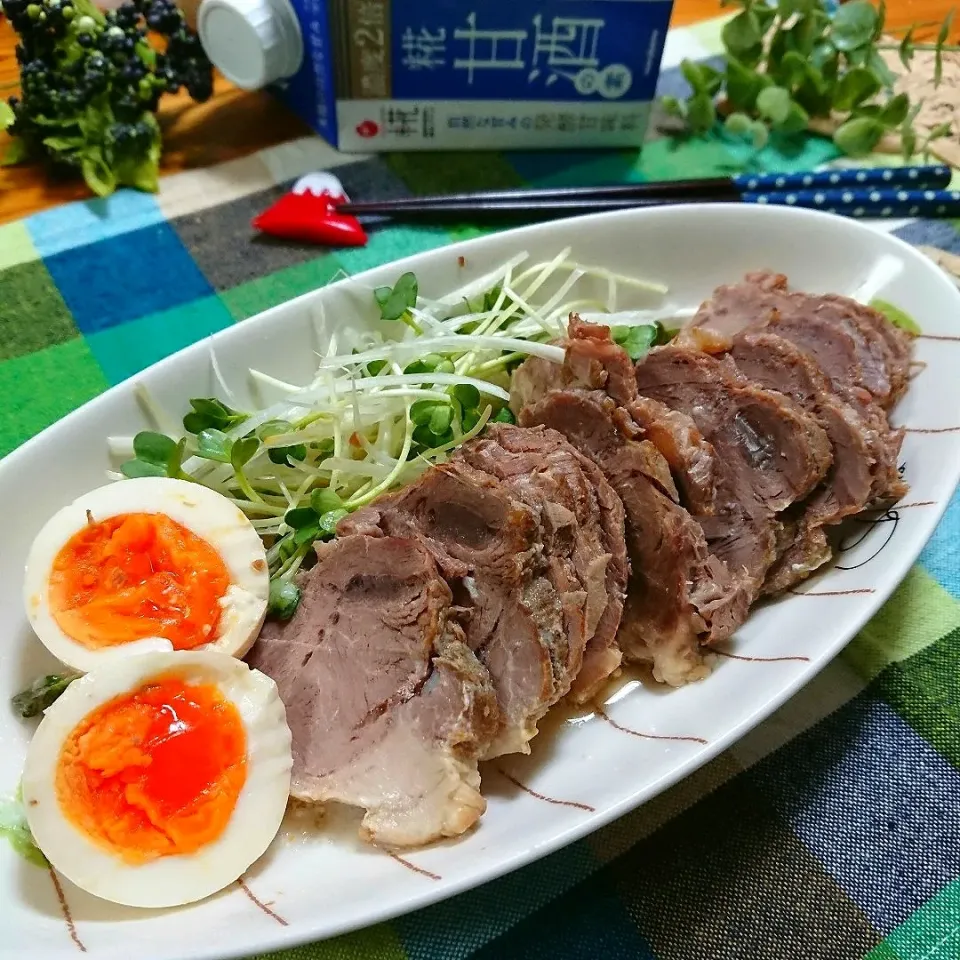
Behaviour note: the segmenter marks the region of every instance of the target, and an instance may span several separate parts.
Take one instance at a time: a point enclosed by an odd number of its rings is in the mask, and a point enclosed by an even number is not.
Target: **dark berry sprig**
[[[103,196],[123,185],[156,190],[161,134],[155,116],[162,95],[184,89],[198,102],[212,95],[212,68],[194,32],[188,28],[182,14],[171,0],[129,0],[113,12],[101,13],[90,0],[0,0],[0,6],[19,36],[16,53],[21,75],[21,96],[0,101],[0,126],[14,137],[4,162],[15,162],[35,158],[81,171],[91,189]],[[149,32],[166,39],[162,50],[156,49],[146,40]]]

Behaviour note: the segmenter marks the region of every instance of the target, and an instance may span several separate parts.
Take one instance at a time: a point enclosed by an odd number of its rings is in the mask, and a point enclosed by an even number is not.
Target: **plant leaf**
[[[922,330],[913,318],[903,310],[882,299],[874,299],[870,301],[869,306],[881,313],[894,325],[913,334],[920,334]]]
[[[343,509],[343,501],[334,491],[327,488],[321,488],[313,491],[310,498],[311,508],[319,517],[331,511]]]
[[[909,110],[909,97],[904,92],[891,98],[882,108],[879,118],[883,123],[890,127],[898,127],[906,120]]]
[[[226,463],[231,463],[231,457],[233,442],[223,431],[215,428],[207,428],[200,431],[197,437],[198,450],[197,455],[205,459]]]
[[[84,179],[92,191],[101,197],[106,197],[113,193],[117,185],[116,177],[104,158],[100,147],[88,147],[86,152],[81,161],[81,168]]]
[[[121,465],[121,471],[126,478],[132,479],[146,477],[163,477],[167,476],[166,466],[150,463],[137,459],[132,459]]]
[[[946,42],[948,38],[955,10],[955,8],[951,8],[944,20],[939,31],[936,43],[933,82],[934,88],[938,87],[942,80],[943,62],[943,46]]]
[[[746,9],[725,23],[721,31],[721,38],[725,48],[736,56],[751,53],[762,43],[762,30],[754,13],[750,9]]]
[[[300,602],[301,592],[298,586],[291,582],[277,579],[270,581],[267,612],[269,616],[282,621],[289,620],[295,612]]]
[[[842,52],[850,52],[866,46],[873,38],[878,20],[878,10],[867,0],[851,0],[851,2],[840,5],[831,22],[830,39],[834,46]]]
[[[293,529],[299,529],[316,521],[318,516],[316,511],[311,507],[301,507],[288,510],[284,517],[284,522]]]
[[[320,519],[314,516],[314,520],[310,523],[298,528],[293,538],[293,543],[298,547],[302,546],[305,544],[312,543],[320,537]]]
[[[728,115],[724,123],[725,129],[731,134],[735,136],[745,136],[750,133],[752,126],[752,122],[750,118],[746,113],[740,112],[735,112]]]
[[[887,64],[885,60],[878,50],[872,49],[869,53],[866,64],[868,68],[872,70],[886,89],[892,90],[896,80],[896,76]]]
[[[230,456],[229,461],[236,471],[241,471],[244,465],[256,454],[260,447],[260,441],[255,437],[251,436],[235,440],[230,450]]]
[[[133,449],[136,457],[143,462],[165,467],[177,447],[176,441],[166,435],[150,431],[142,431],[135,435],[133,442]]]
[[[167,475],[172,478],[182,478],[182,463],[186,445],[186,438],[181,438],[169,455],[166,466],[167,470]]]
[[[905,69],[909,71],[912,60],[915,54],[913,39],[915,30],[915,26],[911,25],[902,39],[900,43],[898,51],[900,60]]]
[[[791,98],[788,90],[780,86],[770,86],[761,91],[757,98],[756,109],[761,116],[769,120],[775,125],[785,122],[791,110]]]
[[[716,120],[716,108],[712,97],[705,92],[696,94],[690,99],[687,105],[687,119],[690,130],[694,133],[705,133],[712,128]]]
[[[331,537],[335,536],[336,532],[336,528],[340,520],[349,514],[349,511],[341,507],[328,511],[321,516],[319,523],[319,529],[321,533]]]
[[[867,117],[854,117],[842,124],[834,133],[833,140],[836,146],[844,153],[853,157],[864,156],[870,153],[882,137],[885,129],[883,125],[879,120]]]
[[[615,326],[611,328],[611,335],[614,341],[620,345],[632,360],[636,361],[645,356],[658,339],[658,324],[641,324],[628,326]]]
[[[412,272],[407,272],[400,277],[392,288],[387,286],[375,288],[374,295],[381,311],[381,319],[389,322],[400,320],[411,307],[415,306],[418,294],[418,284],[416,276]]]
[[[726,65],[726,77],[725,82],[727,98],[732,106],[737,110],[749,113],[754,109],[759,92],[763,89],[763,81],[756,71],[752,70],[733,57],[728,57]]]
[[[0,130],[5,130],[15,122],[16,118],[15,112],[6,100],[0,100]]]
[[[886,19],[886,0],[879,0],[877,8],[877,21],[872,38],[874,42],[878,41],[882,35]]]
[[[686,119],[686,105],[676,97],[667,95],[661,98],[660,103],[665,113],[669,116],[684,120]]]
[[[846,71],[834,87],[833,96],[833,107],[838,111],[849,112],[856,106],[874,96],[881,88],[880,80],[867,68],[857,67]]]
[[[753,147],[757,150],[761,150],[767,145],[769,138],[769,129],[760,121],[755,121],[753,125],[751,136]]]

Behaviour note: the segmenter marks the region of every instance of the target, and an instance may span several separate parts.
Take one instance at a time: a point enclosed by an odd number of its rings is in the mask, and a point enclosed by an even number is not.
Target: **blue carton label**
[[[640,142],[648,111],[636,109],[653,99],[672,0],[487,0],[482,5],[461,0],[292,0],[301,24],[306,54],[303,67],[280,91],[285,100],[321,133],[348,149],[436,149],[523,146],[612,146]]]

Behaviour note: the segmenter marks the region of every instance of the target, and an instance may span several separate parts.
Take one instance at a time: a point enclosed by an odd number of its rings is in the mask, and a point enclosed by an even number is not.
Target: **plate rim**
[[[819,675],[876,614],[902,582],[933,535],[949,505],[950,495],[924,516],[925,529],[916,548],[899,553],[884,566],[883,587],[859,603],[850,627],[791,679],[770,688],[770,695],[738,723],[642,788],[554,834],[537,846],[517,850],[466,876],[443,882],[439,889],[428,886],[397,903],[339,922],[319,921],[300,921],[262,933],[255,946],[239,945],[220,947],[194,945],[189,953],[170,954],[168,960],[240,960],[250,955],[321,942],[409,914],[495,880],[575,843],[652,800],[730,748]],[[399,271],[425,257],[465,256],[479,247],[490,247],[546,232],[561,223],[592,231],[616,220],[648,220],[666,216],[731,215],[730,204],[706,203],[602,212],[523,226],[467,239],[412,254],[317,287],[183,347],[106,390],[37,433],[0,460],[0,475],[17,468],[22,457],[27,457],[46,442],[48,436],[121,393],[129,392],[136,381],[169,365],[174,367],[184,354],[214,347],[220,339],[243,336],[244,327],[268,323],[271,315],[341,285],[362,282],[370,275],[390,268]],[[910,244],[889,232],[823,212],[796,208],[736,205],[735,216],[758,219],[777,217],[787,223],[807,219],[827,228],[841,219],[853,233],[874,238],[879,234],[933,281],[941,283],[955,301],[960,315],[960,291],[942,270]],[[960,482],[960,453],[949,470],[954,491]],[[469,842],[472,832],[460,841]]]

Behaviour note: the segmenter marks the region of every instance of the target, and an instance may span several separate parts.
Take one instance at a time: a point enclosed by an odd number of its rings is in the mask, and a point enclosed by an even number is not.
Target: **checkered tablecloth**
[[[955,498],[936,535],[895,596],[840,657],[774,717],[691,778],[605,830],[517,873],[424,911],[343,938],[278,954],[284,960],[456,960],[460,958],[720,960],[955,960],[960,957],[960,502]],[[658,137],[655,120],[643,152],[429,155],[359,158],[340,155],[317,139],[299,141],[215,168],[166,177],[157,197],[123,191],[108,200],[65,206],[0,228],[0,455],[103,390],[187,344],[328,281],[342,269],[350,273],[473,234],[471,229],[386,228],[374,234],[367,248],[330,253],[253,236],[249,220],[282,194],[291,180],[308,171],[334,167],[352,198],[383,197],[471,188],[574,184],[716,175],[741,169],[747,161],[769,170],[808,169],[836,158],[830,143],[814,139],[790,156],[767,149],[751,161],[748,149],[722,139],[677,143]],[[682,84],[675,66],[684,55],[702,59],[719,49],[716,22],[669,34],[663,88]],[[953,223],[916,223],[898,227],[905,239],[960,253],[960,234]]]

